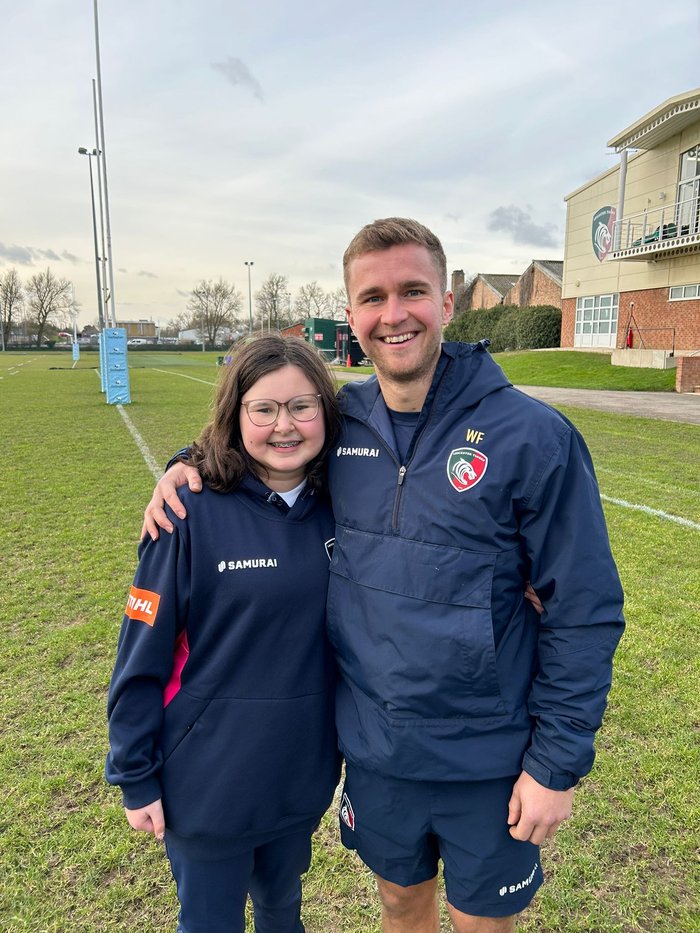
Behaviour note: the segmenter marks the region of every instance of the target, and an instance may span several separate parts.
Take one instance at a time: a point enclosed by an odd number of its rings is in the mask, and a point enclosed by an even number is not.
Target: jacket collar
[[[461,408],[473,406],[488,394],[511,385],[500,367],[493,360],[482,343],[472,344],[449,342],[443,344],[431,385],[424,403],[420,423],[431,408],[448,409],[457,406]],[[375,375],[362,383],[349,383],[338,393],[342,414],[368,422],[384,436],[391,436],[391,431],[387,429],[390,419]]]

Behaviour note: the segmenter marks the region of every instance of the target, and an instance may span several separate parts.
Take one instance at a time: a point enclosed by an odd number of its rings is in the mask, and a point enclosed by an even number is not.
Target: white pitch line
[[[116,407],[120,414],[137,445],[151,473],[157,481],[161,478],[162,472],[144,440],[135,426],[125,411],[122,405],[117,404]],[[93,372],[100,378],[100,371],[94,368]]]
[[[154,368],[153,371],[155,371],[188,379],[204,384],[212,386],[216,386],[216,383],[207,381],[181,373]]]
[[[137,445],[148,467],[157,482],[161,478],[162,472],[139,432],[125,411],[121,404],[117,404],[116,407]]]
[[[607,496],[601,493],[600,498],[607,502],[626,508],[642,512],[695,530],[700,531],[700,524],[688,519],[670,514],[658,509],[655,509],[648,506],[631,503],[627,501]]]

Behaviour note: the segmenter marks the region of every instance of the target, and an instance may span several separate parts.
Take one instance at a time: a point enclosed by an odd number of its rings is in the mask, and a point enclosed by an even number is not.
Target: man
[[[442,328],[453,316],[453,295],[447,290],[445,253],[435,235],[415,221],[392,217],[364,227],[344,255],[349,321],[365,353],[374,363],[377,378],[344,387],[340,395],[346,429],[329,461],[329,479],[337,525],[328,600],[328,628],[340,669],[336,718],[347,774],[341,805],[341,837],[376,873],[386,933],[438,933],[437,867],[442,858],[450,916],[456,933],[508,933],[542,881],[538,847],[570,814],[575,784],[593,766],[593,737],[600,724],[610,684],[612,656],[623,629],[622,592],[611,555],[590,456],[577,430],[557,412],[515,390],[481,345],[441,344]],[[146,528],[156,535],[153,516],[166,528],[159,489],[147,511]],[[545,608],[540,618],[521,596],[529,579]],[[158,485],[176,512],[183,513],[166,478]]]

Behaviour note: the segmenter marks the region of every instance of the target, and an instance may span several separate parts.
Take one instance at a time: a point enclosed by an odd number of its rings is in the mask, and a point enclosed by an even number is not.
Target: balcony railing
[[[612,237],[612,247],[606,258],[608,260],[619,260],[624,259],[649,261],[661,254],[681,254],[700,251],[700,197],[696,194],[694,197],[624,217],[613,224]]]

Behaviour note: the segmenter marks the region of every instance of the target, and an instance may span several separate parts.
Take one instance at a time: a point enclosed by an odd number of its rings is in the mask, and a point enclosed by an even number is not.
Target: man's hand
[[[159,536],[159,529],[162,528],[169,533],[173,533],[173,525],[168,519],[163,507],[166,502],[177,516],[184,519],[186,515],[186,511],[177,494],[177,487],[187,484],[192,492],[199,492],[202,488],[202,481],[197,469],[182,463],[176,463],[163,475],[156,485],[151,499],[144,513],[144,520],[140,537],[142,538],[148,533],[154,542]]]
[[[552,790],[538,783],[531,775],[523,771],[514,786],[509,804],[508,821],[511,836],[515,839],[540,844],[546,839],[553,836],[562,822],[571,816],[574,788],[563,791]]]
[[[161,799],[159,799],[141,808],[133,809],[125,808],[125,813],[130,826],[137,831],[142,831],[153,833],[157,840],[162,840],[164,837],[165,827],[164,816]]]
[[[524,593],[524,598],[528,600],[538,613],[539,615],[543,615],[544,607],[529,581],[527,581]]]

